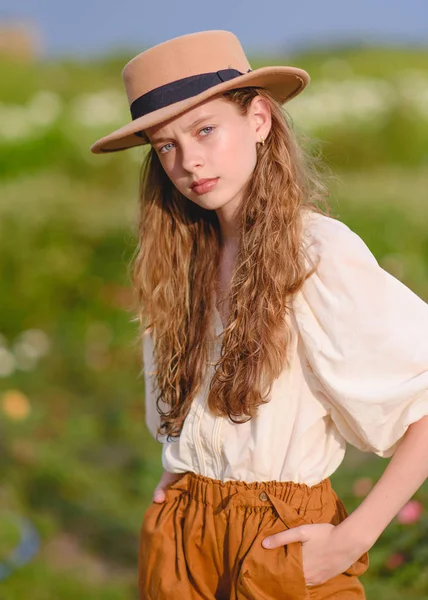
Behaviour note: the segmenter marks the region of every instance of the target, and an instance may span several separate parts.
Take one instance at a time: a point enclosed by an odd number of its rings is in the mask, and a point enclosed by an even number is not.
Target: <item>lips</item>
[[[190,187],[192,189],[197,186],[199,186],[205,183],[206,182],[211,181],[215,178],[204,178],[206,179],[201,179],[192,183]]]
[[[217,183],[219,178],[210,178],[202,179],[192,183],[190,187],[192,191],[198,194],[202,194],[207,192],[214,188]]]

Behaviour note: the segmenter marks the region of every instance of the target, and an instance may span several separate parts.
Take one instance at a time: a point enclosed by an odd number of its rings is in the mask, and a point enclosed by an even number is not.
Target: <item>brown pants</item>
[[[141,533],[139,557],[139,587],[141,600],[334,600],[365,600],[364,589],[357,577],[368,569],[367,552],[345,572],[317,586],[306,586],[302,565],[302,546],[299,541],[276,549],[264,549],[260,543],[266,536],[306,523],[330,523],[337,525],[347,517],[346,509],[333,490],[329,478],[313,486],[288,482],[247,483],[231,481],[224,483],[187,472],[167,490],[166,500],[163,504],[152,503],[144,515]]]

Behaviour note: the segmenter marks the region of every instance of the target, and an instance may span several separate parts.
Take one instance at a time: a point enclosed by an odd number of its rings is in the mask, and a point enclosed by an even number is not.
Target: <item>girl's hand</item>
[[[183,475],[183,473],[172,473],[164,470],[160,480],[154,491],[153,497],[153,501],[157,503],[161,503],[165,501],[165,492],[167,488]]]
[[[302,558],[304,575],[307,585],[319,585],[345,571],[360,558],[367,548],[362,548],[359,541],[343,535],[339,526],[325,523],[321,524],[307,524],[292,528],[265,538],[262,542],[263,547],[270,549],[296,542],[302,542]]]

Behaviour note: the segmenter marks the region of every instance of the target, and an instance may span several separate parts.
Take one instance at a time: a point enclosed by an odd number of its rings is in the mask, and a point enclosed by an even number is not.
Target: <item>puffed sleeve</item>
[[[392,456],[408,426],[428,414],[428,304],[380,266],[362,239],[342,222],[326,216],[316,214],[308,218],[304,239],[307,246],[308,265],[318,263],[317,270],[306,281],[294,300],[294,313],[307,358],[320,393],[339,432],[345,440],[363,451],[369,451],[383,457]]]
[[[145,393],[145,414],[146,424],[152,436],[158,441],[163,441],[164,436],[158,435],[157,433],[160,422],[160,415],[157,410],[156,403],[155,383],[156,365],[154,360],[153,345],[152,337],[149,332],[145,332],[143,339],[143,362]],[[161,408],[164,409],[166,405],[161,402]]]

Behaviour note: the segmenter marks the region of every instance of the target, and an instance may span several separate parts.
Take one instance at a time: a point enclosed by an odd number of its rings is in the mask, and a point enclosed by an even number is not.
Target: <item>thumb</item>
[[[161,503],[165,501],[165,493],[164,489],[158,486],[154,491],[153,496],[153,501],[157,503]]]
[[[159,482],[154,491],[153,496],[153,501],[157,503],[161,503],[165,501],[166,497],[165,492],[169,485],[170,485],[179,478],[182,474],[171,473],[167,471],[164,471]]]
[[[298,526],[278,533],[263,539],[262,543],[262,547],[271,549],[286,545],[290,543],[299,542],[305,542],[309,539],[303,528],[305,526]]]

